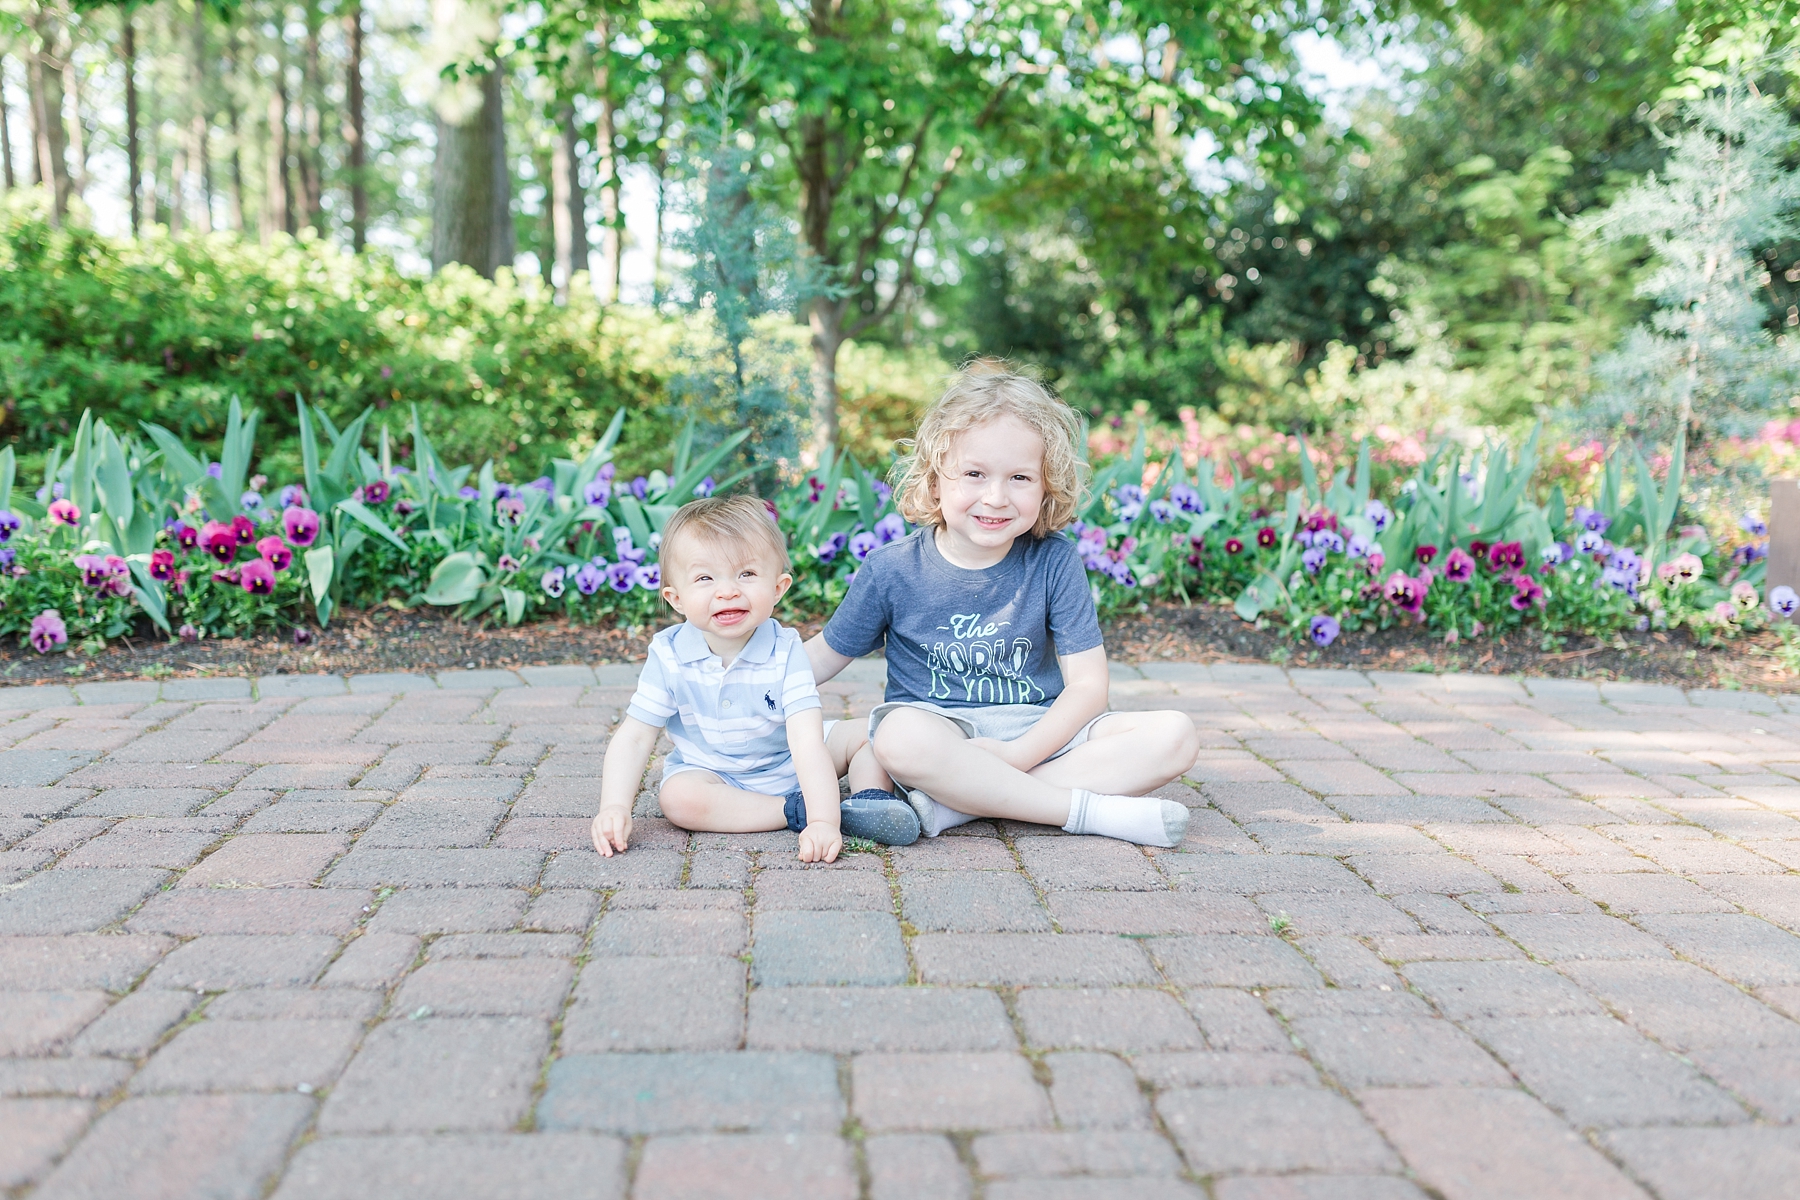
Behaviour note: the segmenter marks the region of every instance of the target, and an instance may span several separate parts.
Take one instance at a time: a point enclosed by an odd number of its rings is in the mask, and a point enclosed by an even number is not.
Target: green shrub
[[[606,313],[589,297],[556,307],[545,288],[504,271],[494,283],[456,267],[427,280],[405,276],[382,254],[353,256],[319,240],[278,237],[267,247],[225,236],[120,242],[74,226],[55,230],[23,199],[15,199],[0,214],[0,438],[31,462],[71,433],[84,409],[124,432],[147,420],[166,427],[190,444],[217,444],[233,394],[267,413],[262,470],[284,477],[297,471],[299,460],[294,399],[301,396],[343,425],[371,405],[399,431],[411,404],[420,406],[424,428],[452,461],[495,461],[504,474],[531,478],[571,445],[592,445],[618,407],[638,412],[618,453],[625,470],[665,459],[670,432],[653,339],[639,316]]]

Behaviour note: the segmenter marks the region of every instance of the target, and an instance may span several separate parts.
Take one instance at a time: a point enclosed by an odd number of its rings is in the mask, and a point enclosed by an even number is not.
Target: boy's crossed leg
[[[786,797],[750,791],[732,784],[711,770],[688,767],[664,778],[658,794],[664,815],[673,825],[690,830],[731,833],[774,831],[789,827]],[[869,744],[863,724],[857,721],[838,721],[826,736],[826,747],[838,778],[848,776],[852,793],[868,789],[886,789],[891,782],[878,763]]]
[[[1085,742],[1027,771],[1018,770],[989,748],[1004,745],[987,739],[970,739],[955,722],[922,708],[897,708],[883,717],[872,742],[876,759],[896,781],[924,793],[958,813],[1047,824],[1157,844],[1159,829],[1170,816],[1156,799],[1142,796],[1182,775],[1196,760],[1200,746],[1191,719],[1181,712],[1110,712],[1094,723]],[[1142,801],[1134,806],[1113,802]]]

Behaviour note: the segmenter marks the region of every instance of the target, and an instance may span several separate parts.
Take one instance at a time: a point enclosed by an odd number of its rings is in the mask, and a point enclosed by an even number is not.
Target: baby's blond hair
[[[1031,535],[1040,538],[1069,524],[1078,514],[1086,467],[1079,452],[1081,422],[1077,414],[1035,378],[1001,359],[977,359],[966,364],[922,417],[915,438],[902,444],[911,450],[895,464],[897,506],[904,517],[913,524],[943,525],[937,485],[957,436],[1001,417],[1012,416],[1038,433],[1044,442],[1043,477],[1045,497]]]
[[[790,560],[784,538],[765,502],[753,495],[697,499],[682,506],[665,525],[659,556],[664,563],[674,564],[684,543],[695,539],[733,546],[753,545],[767,552],[783,572],[790,570]]]

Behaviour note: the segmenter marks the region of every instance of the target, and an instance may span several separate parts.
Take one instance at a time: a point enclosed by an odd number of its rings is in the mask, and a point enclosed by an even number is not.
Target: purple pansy
[[[592,596],[608,581],[603,565],[590,562],[582,565],[575,573],[574,581],[577,591],[584,596]]]
[[[543,591],[552,598],[560,598],[563,594],[565,587],[565,569],[561,566],[554,566],[544,572],[540,580]]]
[[[606,575],[608,584],[614,591],[622,594],[631,591],[635,583],[636,565],[628,561],[620,561],[607,568]]]
[[[1340,632],[1340,623],[1330,616],[1321,614],[1313,617],[1309,625],[1309,638],[1320,647],[1327,647],[1336,639]]]
[[[65,624],[59,613],[53,610],[45,610],[32,621],[29,637],[30,644],[41,654],[46,653],[54,646],[67,643],[67,632]]]

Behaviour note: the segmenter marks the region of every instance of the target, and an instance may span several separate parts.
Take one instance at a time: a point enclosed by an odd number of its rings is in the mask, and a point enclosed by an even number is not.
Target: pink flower
[[[1454,582],[1466,582],[1473,576],[1476,566],[1474,558],[1460,547],[1453,547],[1445,559],[1444,574],[1446,578]]]
[[[271,535],[258,540],[256,548],[261,558],[269,563],[276,572],[284,571],[291,564],[293,557],[292,549],[279,537]]]
[[[228,563],[234,558],[239,544],[236,532],[231,525],[217,521],[208,521],[201,530],[199,541],[201,548],[223,563]]]
[[[49,506],[48,513],[51,520],[58,523],[74,526],[78,524],[81,516],[79,508],[69,500],[61,499],[53,501]],[[66,636],[58,640],[66,641]],[[60,628],[60,617],[58,623]]]
[[[1429,582],[1409,577],[1402,572],[1396,571],[1388,578],[1383,588],[1384,596],[1395,606],[1411,615],[1418,616],[1421,612]]]
[[[238,581],[245,591],[255,595],[268,595],[273,591],[275,584],[275,569],[266,559],[259,558],[246,561],[238,570]]]
[[[1515,589],[1514,595],[1509,598],[1509,604],[1517,611],[1524,611],[1536,604],[1542,603],[1543,587],[1528,574],[1519,571],[1509,581]]]
[[[232,519],[231,528],[239,545],[249,545],[256,540],[255,523],[248,517],[240,514]]]
[[[289,506],[284,510],[283,523],[288,541],[294,545],[303,548],[311,546],[318,536],[320,528],[320,515],[307,507]]]
[[[40,654],[47,653],[54,646],[64,644],[68,641],[66,626],[59,613],[53,610],[45,610],[33,620],[29,636],[30,643]]]
[[[150,557],[149,572],[153,579],[166,582],[172,579],[175,573],[175,560],[172,552],[165,549],[153,551]]]

